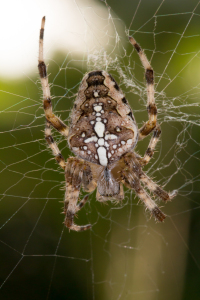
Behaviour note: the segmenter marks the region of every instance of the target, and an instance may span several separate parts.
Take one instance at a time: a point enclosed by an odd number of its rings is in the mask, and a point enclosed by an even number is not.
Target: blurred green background
[[[200,157],[199,152],[200,140],[199,127],[200,31],[200,5],[198,1],[147,1],[110,0],[106,1],[73,1],[84,15],[89,9],[96,17],[96,22],[91,24],[84,19],[88,28],[100,26],[100,30],[108,37],[107,44],[111,46],[107,50],[106,60],[104,45],[99,45],[99,53],[87,60],[87,54],[77,57],[73,52],[55,51],[52,58],[46,54],[54,110],[66,123],[83,74],[94,67],[105,67],[115,78],[124,92],[132,107],[139,126],[147,120],[144,72],[137,55],[127,41],[127,34],[133,35],[143,48],[155,71],[156,91],[155,95],[158,108],[158,118],[162,128],[162,135],[155,154],[149,165],[145,167],[145,172],[168,191],[177,190],[179,195],[166,205],[159,204],[168,217],[163,224],[155,223],[133,192],[126,191],[126,196],[122,204],[108,203],[104,205],[95,201],[95,193],[78,215],[77,224],[94,224],[90,231],[80,233],[70,232],[63,226],[62,203],[64,196],[64,174],[56,164],[44,139],[44,115],[42,107],[40,82],[37,73],[37,52],[35,56],[35,69],[23,77],[11,78],[1,76],[0,81],[0,135],[0,189],[1,199],[0,206],[1,278],[0,299],[134,299],[141,300],[168,299],[200,299],[200,258],[199,179]],[[71,155],[64,140],[57,133],[53,134],[65,158]],[[142,155],[146,149],[150,139],[146,139],[138,145],[136,150]],[[98,11],[96,4],[100,4],[106,13],[104,17]],[[56,9],[56,0],[50,4]],[[111,35],[107,24],[112,28]],[[13,57],[16,52],[13,46]]]

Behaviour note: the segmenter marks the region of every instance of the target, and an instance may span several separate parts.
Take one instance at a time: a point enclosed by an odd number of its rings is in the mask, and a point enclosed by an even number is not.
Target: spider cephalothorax
[[[80,85],[77,98],[75,101],[71,116],[70,126],[65,125],[63,121],[53,114],[52,109],[51,98],[46,69],[43,57],[43,41],[45,17],[43,17],[40,33],[39,60],[38,65],[43,92],[43,102],[46,119],[45,137],[58,163],[65,171],[66,188],[64,205],[65,221],[65,225],[70,229],[78,231],[89,229],[91,225],[78,226],[74,224],[74,216],[77,211],[81,209],[89,197],[85,196],[82,200],[78,200],[81,187],[87,192],[91,192],[97,188],[97,192],[96,197],[98,201],[105,201],[113,199],[120,200],[124,199],[123,184],[129,188],[134,190],[138,196],[158,221],[163,221],[166,217],[147,193],[144,187],[159,198],[166,201],[172,198],[175,194],[169,194],[163,190],[155,183],[142,171],[142,167],[148,163],[154,152],[155,147],[161,132],[159,125],[157,123],[157,111],[154,96],[154,83],[153,70],[143,51],[133,38],[129,37],[131,43],[137,51],[144,67],[147,86],[147,107],[149,120],[138,130],[131,107],[113,77],[106,72],[98,70],[87,73],[84,77]],[[69,147],[76,156],[68,158],[66,163],[58,147],[54,141],[51,132],[51,127],[53,127],[61,133],[68,141]],[[137,153],[133,151],[138,141],[147,136],[150,132],[154,132],[144,157],[140,157]]]

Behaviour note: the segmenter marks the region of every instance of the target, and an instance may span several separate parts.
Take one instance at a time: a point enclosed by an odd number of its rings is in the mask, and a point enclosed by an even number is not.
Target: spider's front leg
[[[87,200],[89,196],[85,196],[78,204],[80,189],[82,184],[87,183],[88,186],[92,180],[92,174],[90,166],[84,161],[80,159],[74,157],[70,157],[67,161],[65,171],[66,187],[64,207],[65,219],[65,225],[70,229],[77,231],[83,231],[91,228],[91,225],[89,224],[81,226],[74,224],[74,217],[76,213],[83,207]]]
[[[176,195],[173,193],[169,194],[165,191],[163,190],[147,176],[146,175],[142,170],[141,166],[137,158],[134,153],[127,153],[123,158],[125,166],[122,170],[121,172],[122,176],[122,183],[129,188],[134,189],[138,196],[140,198],[147,208],[154,216],[158,221],[162,222],[165,218],[166,217],[162,211],[160,210],[156,204],[147,193],[143,187],[141,185],[140,181],[142,182],[144,186],[148,189],[155,195],[164,201],[167,201],[173,198]]]

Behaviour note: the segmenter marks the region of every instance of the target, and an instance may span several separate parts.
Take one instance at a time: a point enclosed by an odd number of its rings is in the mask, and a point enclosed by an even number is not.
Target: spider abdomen
[[[130,107],[119,87],[111,75],[104,71],[94,71],[85,75],[80,86],[77,98],[75,102],[71,117],[71,122],[68,141],[71,149],[77,156],[85,160],[104,166],[106,166],[120,159],[122,155],[135,147],[138,137],[138,130]]]

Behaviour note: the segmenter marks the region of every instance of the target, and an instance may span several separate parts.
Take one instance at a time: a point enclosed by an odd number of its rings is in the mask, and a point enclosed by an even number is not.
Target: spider
[[[165,191],[145,174],[142,169],[150,160],[153,154],[161,132],[160,126],[157,122],[157,110],[154,97],[154,79],[153,70],[146,56],[140,46],[136,42],[133,37],[129,37],[130,43],[135,47],[145,71],[147,90],[147,102],[148,120],[139,130],[135,121],[132,110],[118,85],[112,76],[106,72],[98,70],[87,73],[84,77],[80,85],[77,97],[74,103],[69,127],[58,117],[53,113],[52,108],[51,97],[46,68],[43,56],[43,39],[44,33],[45,17],[43,17],[40,30],[39,49],[39,62],[38,66],[43,93],[43,105],[46,119],[45,138],[54,155],[57,162],[65,173],[66,187],[64,204],[65,224],[69,229],[77,231],[83,231],[91,228],[90,224],[79,226],[74,223],[74,216],[84,205],[88,198],[88,194],[81,200],[79,197],[81,187],[89,194],[97,188],[96,200],[101,201],[115,200],[119,201],[124,199],[123,185],[134,190],[136,194],[155,218],[157,220],[161,222],[165,219],[165,215],[158,207],[146,191],[146,187],[153,194],[166,202],[175,196],[174,191],[170,194]],[[51,130],[52,126],[55,129],[67,139],[69,147],[76,157],[69,157],[66,162],[52,136]],[[137,143],[151,133],[153,133],[144,157],[142,157],[133,151]]]

